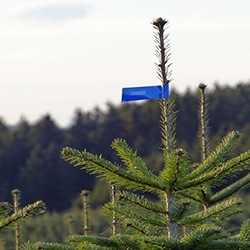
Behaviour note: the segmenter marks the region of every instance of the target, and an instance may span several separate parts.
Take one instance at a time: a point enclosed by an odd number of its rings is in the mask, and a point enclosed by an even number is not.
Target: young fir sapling
[[[235,175],[244,170],[249,170],[250,158],[250,150],[237,156],[233,156],[234,150],[242,135],[237,131],[230,132],[223,138],[216,148],[210,151],[209,146],[207,104],[205,91],[206,87],[203,83],[199,87],[201,95],[200,110],[201,163],[192,163],[186,149],[177,148],[176,137],[176,113],[174,109],[174,100],[162,98],[160,104],[161,115],[160,120],[163,162],[162,170],[156,175],[151,168],[148,168],[142,158],[138,156],[136,151],[132,150],[125,140],[115,139],[111,145],[121,160],[122,164],[116,164],[85,150],[81,152],[73,148],[65,147],[61,153],[65,160],[76,167],[83,169],[104,179],[107,183],[111,183],[113,188],[113,199],[104,205],[104,209],[112,219],[112,225],[113,229],[110,237],[106,237],[83,235],[74,235],[67,237],[67,245],[56,244],[54,249],[177,249],[183,250],[208,249],[250,249],[250,220],[245,221],[241,227],[234,230],[224,228],[224,222],[243,210],[243,201],[234,195],[237,191],[250,183],[250,173],[230,185],[225,186],[227,177]],[[168,21],[159,18],[152,22],[155,30],[156,55],[160,62],[156,64],[158,77],[163,85],[171,83],[170,61],[170,48],[168,40],[168,35],[164,32]],[[51,244],[39,243],[34,245],[34,249],[51,249]],[[212,187],[217,187],[219,191],[212,193]]]

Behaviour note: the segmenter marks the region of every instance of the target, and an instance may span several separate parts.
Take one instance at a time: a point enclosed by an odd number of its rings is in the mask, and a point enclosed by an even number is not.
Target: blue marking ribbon
[[[165,84],[162,86],[163,85],[153,86],[133,87],[127,88],[123,88],[122,91],[122,102],[134,101],[139,100],[144,100],[155,99],[168,98],[169,96],[169,84]]]

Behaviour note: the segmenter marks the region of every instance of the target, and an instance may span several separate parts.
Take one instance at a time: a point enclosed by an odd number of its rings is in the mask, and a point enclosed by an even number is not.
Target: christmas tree
[[[176,112],[174,108],[174,100],[164,97],[160,99],[160,106],[161,112],[160,123],[163,163],[162,170],[158,173],[154,173],[153,167],[148,167],[140,156],[123,139],[115,139],[111,145],[122,162],[114,163],[85,150],[81,152],[76,149],[66,147],[61,151],[62,156],[67,162],[102,178],[113,187],[112,197],[111,201],[104,205],[104,210],[111,219],[111,232],[109,237],[82,235],[73,235],[68,237],[65,245],[60,244],[38,243],[29,245],[29,249],[179,249],[191,250],[200,249],[250,249],[250,220],[245,221],[240,228],[226,228],[224,223],[243,210],[243,200],[236,196],[237,191],[247,186],[250,181],[250,174],[246,174],[232,183],[227,182],[229,177],[235,176],[245,170],[249,170],[250,158],[250,150],[239,155],[234,156],[234,150],[241,138],[241,134],[237,131],[232,131],[222,139],[214,150],[209,149],[208,103],[206,97],[206,85],[200,83],[200,124],[201,162],[193,163],[185,149],[177,148],[176,135]],[[168,34],[164,34],[168,22],[161,17],[152,22],[155,29],[156,54],[160,62],[156,64],[158,76],[163,87],[170,84],[171,80],[170,61],[170,47],[168,41]]]

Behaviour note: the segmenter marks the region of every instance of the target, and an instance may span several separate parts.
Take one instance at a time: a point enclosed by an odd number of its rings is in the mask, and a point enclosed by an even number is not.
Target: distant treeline
[[[39,200],[44,200],[49,211],[61,211],[70,207],[71,203],[79,194],[82,189],[92,190],[101,196],[104,187],[96,182],[95,177],[72,167],[63,161],[60,157],[60,151],[65,145],[81,150],[86,149],[92,153],[101,154],[106,158],[112,161],[118,161],[114,151],[109,147],[114,138],[123,138],[129,143],[131,147],[137,150],[139,155],[144,158],[151,168],[155,171],[160,171],[162,162],[160,149],[161,145],[159,123],[160,112],[158,100],[141,103],[122,104],[118,106],[108,103],[106,112],[98,108],[88,112],[76,110],[71,124],[68,128],[62,129],[56,125],[56,123],[50,115],[43,116],[37,123],[31,125],[27,120],[23,119],[11,129],[2,119],[0,123],[0,201],[11,201],[11,190],[17,188],[22,191],[21,206]],[[211,143],[211,148],[216,145],[217,141],[229,131],[238,130],[243,133],[242,146],[239,150],[243,151],[250,148],[250,83],[241,83],[234,87],[222,86],[217,85],[208,93]],[[177,136],[178,146],[186,149],[194,160],[199,160],[200,156],[198,132],[199,128],[198,120],[199,100],[198,86],[196,91],[187,90],[183,95],[173,90],[170,97],[175,100],[175,109],[177,116]]]

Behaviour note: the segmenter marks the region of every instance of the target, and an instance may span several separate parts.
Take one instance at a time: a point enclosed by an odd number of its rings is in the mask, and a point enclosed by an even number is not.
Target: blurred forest
[[[161,147],[159,121],[160,112],[158,100],[149,102],[122,104],[118,106],[108,103],[105,113],[99,108],[86,112],[79,109],[75,111],[74,117],[70,126],[62,129],[56,123],[50,115],[46,115],[34,124],[30,124],[27,120],[21,119],[19,123],[10,128],[1,118],[0,125],[0,200],[12,202],[11,191],[16,188],[22,191],[21,206],[40,200],[44,201],[50,213],[68,210],[83,188],[91,191],[91,201],[92,207],[98,207],[109,198],[108,188],[93,176],[71,166],[63,161],[60,157],[60,151],[65,145],[81,150],[86,149],[91,152],[102,155],[113,162],[118,160],[110,147],[111,142],[116,138],[125,138],[131,147],[138,150],[138,154],[143,158],[154,171],[160,171],[162,161],[160,147]],[[248,83],[240,83],[233,87],[216,85],[208,94],[210,119],[211,149],[228,131],[237,130],[244,134],[241,151],[245,151],[250,148],[250,82]],[[172,89],[171,98],[175,99],[175,109],[177,113],[177,141],[180,147],[184,147],[190,154],[194,161],[198,161],[200,156],[198,133],[198,112],[199,102],[197,85],[197,92],[188,90],[181,94]]]

